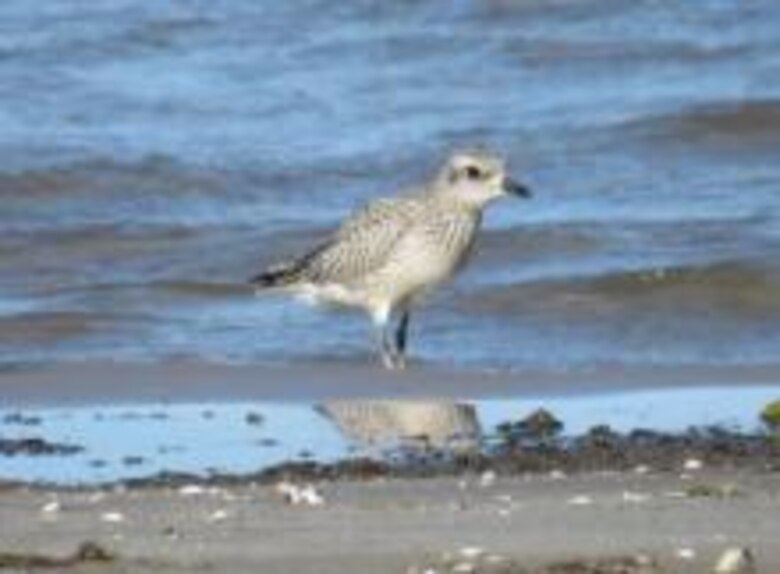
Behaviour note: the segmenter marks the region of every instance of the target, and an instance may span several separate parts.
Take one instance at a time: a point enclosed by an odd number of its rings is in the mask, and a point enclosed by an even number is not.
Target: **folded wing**
[[[332,237],[298,259],[272,267],[252,278],[251,282],[261,287],[283,287],[303,283],[325,284],[330,283],[348,284],[359,280],[384,265],[393,249],[404,234],[414,222],[421,205],[415,197],[396,197],[377,200],[357,211],[345,221]]]

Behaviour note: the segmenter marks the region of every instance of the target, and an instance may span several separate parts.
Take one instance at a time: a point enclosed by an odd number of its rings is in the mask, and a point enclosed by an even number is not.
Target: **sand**
[[[322,505],[290,504],[271,483],[255,483],[256,477],[235,477],[224,483],[116,485],[75,488],[26,484],[0,487],[0,562],[25,572],[32,564],[47,565],[47,571],[79,572],[356,573],[400,573],[447,572],[474,559],[459,552],[495,554],[516,565],[514,569],[475,571],[551,572],[550,563],[597,558],[645,556],[659,565],[655,570],[614,570],[624,572],[711,573],[719,554],[731,546],[749,547],[756,557],[759,573],[780,573],[780,473],[761,469],[778,465],[732,465],[686,469],[680,466],[598,472],[481,474],[455,471],[422,479],[390,475],[363,481],[348,477],[314,484]],[[599,369],[578,373],[473,374],[422,367],[402,375],[384,373],[368,366],[279,367],[219,366],[184,362],[167,365],[74,364],[55,368],[7,371],[0,376],[0,406],[34,411],[34,407],[260,400],[314,401],[336,397],[489,397],[597,393],[629,389],[738,384],[777,385],[780,370],[773,366],[738,369]],[[82,560],[72,554],[84,543],[92,544],[83,558],[107,558],[111,560]],[[597,572],[580,568],[565,572]]]
[[[601,473],[562,477],[546,475],[519,477],[448,477],[423,480],[393,479],[370,482],[335,482],[316,485],[324,500],[322,506],[289,505],[273,486],[245,484],[227,487],[148,487],[140,489],[70,490],[25,487],[0,492],[0,549],[65,557],[84,541],[92,541],[117,556],[116,562],[72,566],[69,571],[132,572],[297,572],[388,573],[408,572],[411,567],[439,562],[444,554],[457,554],[462,548],[480,548],[530,566],[585,556],[645,555],[658,561],[664,572],[710,572],[720,552],[730,546],[749,546],[755,554],[762,573],[780,572],[780,479],[773,474],[703,471],[682,477],[675,474]],[[692,486],[705,484],[723,487],[719,496],[698,495]]]
[[[22,367],[0,373],[0,406],[18,407],[93,404],[272,400],[316,402],[338,398],[426,398],[542,397],[648,389],[745,385],[780,385],[780,364],[725,367],[691,366],[671,367],[636,366],[602,366],[578,369],[499,372],[472,372],[415,364],[406,372],[396,373],[386,371],[374,364],[351,364],[313,363],[294,366],[232,365],[183,361],[163,364],[136,364],[101,362],[72,363],[48,367]]]

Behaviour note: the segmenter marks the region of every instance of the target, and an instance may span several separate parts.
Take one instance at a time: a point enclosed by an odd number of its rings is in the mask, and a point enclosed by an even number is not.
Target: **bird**
[[[412,310],[435,288],[451,279],[468,261],[481,225],[483,210],[495,200],[508,195],[524,198],[532,197],[529,188],[508,175],[505,158],[484,148],[454,151],[424,183],[409,187],[394,195],[373,200],[351,213],[329,237],[298,257],[275,264],[250,278],[249,282],[259,294],[271,291],[294,294],[312,303],[356,308],[368,313],[381,360],[386,369],[398,370],[406,367],[408,333]]]

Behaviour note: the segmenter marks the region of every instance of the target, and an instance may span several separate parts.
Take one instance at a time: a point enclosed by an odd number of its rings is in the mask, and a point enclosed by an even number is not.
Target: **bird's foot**
[[[382,353],[382,361],[385,368],[389,370],[400,371],[406,369],[406,358],[403,354],[397,353]]]

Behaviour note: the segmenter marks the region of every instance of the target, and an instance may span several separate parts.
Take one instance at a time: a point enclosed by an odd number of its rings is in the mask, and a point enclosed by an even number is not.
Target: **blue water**
[[[780,353],[780,217],[780,4],[767,0],[745,3],[706,0],[692,4],[643,1],[391,3],[310,1],[291,3],[178,0],[161,5],[113,0],[96,3],[3,1],[0,9],[0,365],[105,359],[160,360],[184,356],[246,363],[373,360],[364,321],[352,315],[320,314],[276,298],[257,300],[242,284],[264,265],[307,248],[357,205],[427,176],[454,147],[483,143],[506,155],[514,173],[537,191],[533,202],[497,204],[486,219],[487,230],[470,269],[413,321],[412,353],[420,361],[477,368],[578,367],[602,363],[727,365],[776,363]]]
[[[450,442],[456,438],[472,438],[476,448],[481,438],[490,436],[501,422],[518,420],[539,408],[549,409],[565,424],[564,433],[577,436],[597,424],[607,424],[619,432],[642,428],[666,431],[683,431],[692,426],[718,425],[748,432],[760,429],[758,414],[766,403],[778,398],[778,387],[755,387],[739,389],[711,388],[642,391],[543,399],[494,399],[471,401],[349,401],[315,406],[297,403],[251,403],[108,406],[69,408],[38,408],[21,411],[24,417],[39,417],[40,423],[31,427],[1,421],[18,410],[0,409],[0,433],[4,438],[42,437],[54,442],[84,446],[83,453],[65,456],[30,456],[0,457],[0,479],[51,482],[67,484],[105,482],[123,478],[148,476],[164,471],[197,473],[250,473],[284,462],[310,459],[325,462],[361,455],[381,457],[402,445],[414,447],[413,435],[430,434],[434,448],[456,448],[464,442]],[[260,424],[247,424],[247,415],[261,416]],[[128,464],[125,457],[140,457],[140,464]]]

